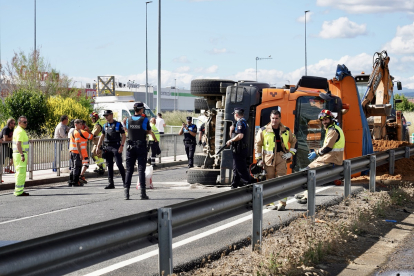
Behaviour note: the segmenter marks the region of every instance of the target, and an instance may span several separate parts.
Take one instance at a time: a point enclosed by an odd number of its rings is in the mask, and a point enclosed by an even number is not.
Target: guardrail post
[[[395,159],[395,152],[394,150],[390,150],[389,153],[389,173],[390,175],[394,175]]]
[[[345,198],[349,197],[351,188],[351,161],[349,160],[344,160],[344,196]]]
[[[254,184],[253,187],[253,218],[252,247],[252,251],[257,250],[261,253],[262,236],[262,232],[263,210],[263,185],[261,184]]]
[[[177,151],[177,136],[176,135],[172,136],[174,137],[174,161],[176,161]]]
[[[159,275],[172,275],[173,271],[172,245],[172,213],[171,208],[158,208],[158,235],[159,243],[158,241],[159,251]]]
[[[410,158],[410,147],[405,147],[405,158]]]
[[[61,159],[62,145],[61,140],[57,140],[59,141],[56,141],[56,162],[57,176],[60,176],[60,169]]]
[[[313,224],[314,223],[314,219],[316,207],[315,208],[316,184],[316,171],[314,170],[308,170],[307,184],[308,188],[308,217],[309,215],[312,219]]]
[[[28,161],[29,175],[29,179],[32,180],[33,180],[34,161],[33,159],[34,157],[34,145],[33,141],[29,141],[29,148]]]
[[[375,192],[376,170],[376,155],[371,155],[370,158],[370,163],[369,168],[370,166],[369,178],[370,176],[369,184],[369,188],[370,192]]]

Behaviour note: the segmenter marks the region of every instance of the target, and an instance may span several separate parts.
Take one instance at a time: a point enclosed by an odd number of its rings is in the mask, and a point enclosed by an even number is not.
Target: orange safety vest
[[[80,131],[74,130],[70,139],[70,151],[74,153],[79,153],[77,149],[76,143],[80,143],[81,153],[83,157],[83,158],[88,157],[87,148],[87,140],[91,140],[93,139],[93,135],[83,130]]]

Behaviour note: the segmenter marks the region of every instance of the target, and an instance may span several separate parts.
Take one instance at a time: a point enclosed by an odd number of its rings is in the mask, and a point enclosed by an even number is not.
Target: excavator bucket
[[[367,105],[365,109],[366,111],[366,117],[377,116],[390,116],[392,109],[392,105],[390,104],[379,104],[375,105]]]

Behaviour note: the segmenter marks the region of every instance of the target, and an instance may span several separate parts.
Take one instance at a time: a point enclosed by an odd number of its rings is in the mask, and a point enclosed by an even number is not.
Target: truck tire
[[[223,146],[225,138],[224,135],[224,111],[222,110],[218,110],[216,117],[216,123],[215,142],[215,147],[216,151],[221,147]]]
[[[196,113],[200,113],[201,110],[209,110],[208,105],[205,99],[203,98],[198,98],[194,100],[194,112]]]
[[[191,184],[200,183],[198,184],[209,185],[216,185],[217,179],[220,173],[220,169],[206,169],[196,168],[192,168],[187,171],[187,182]]]
[[[194,166],[199,167],[200,167],[205,164],[204,163],[207,155],[208,154],[200,153],[198,153],[194,154]]]
[[[222,92],[220,89],[220,85],[222,82],[223,86],[221,87],[227,87],[225,86],[233,85],[235,82],[231,80],[211,79],[197,79],[191,81],[191,94],[197,96],[221,96],[225,94],[225,90]]]

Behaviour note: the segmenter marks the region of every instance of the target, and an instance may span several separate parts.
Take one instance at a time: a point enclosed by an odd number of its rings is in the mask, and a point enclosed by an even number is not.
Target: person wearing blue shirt
[[[127,170],[126,175],[126,180],[124,186],[124,199],[128,200],[130,196],[129,192],[135,163],[138,160],[139,181],[141,189],[141,200],[146,200],[150,198],[146,194],[145,171],[146,167],[147,151],[146,138],[147,134],[151,135],[154,141],[157,142],[157,139],[152,131],[149,120],[144,113],[144,106],[142,102],[136,102],[134,105],[135,114],[126,120],[126,128],[128,132],[126,163]]]
[[[246,135],[248,126],[247,122],[244,118],[244,109],[240,108],[235,108],[233,113],[236,121],[235,127],[231,125],[230,131],[230,135],[233,137],[225,143],[229,147],[232,143],[233,161],[233,176],[231,186],[232,189],[250,184],[250,175],[248,169],[246,165],[246,161],[248,154],[247,141]],[[234,130],[234,134],[232,133]]]
[[[181,128],[179,132],[179,136],[184,134],[184,138],[183,140],[185,147],[186,154],[188,159],[188,168],[192,168],[194,163],[194,155],[196,147],[196,143],[197,127],[196,125],[192,124],[192,117],[188,115],[187,120],[187,124],[183,123]]]
[[[113,119],[113,112],[110,110],[106,110],[103,115],[107,121],[103,127],[101,136],[97,145],[95,154],[99,156],[101,149],[102,142],[103,144],[102,150],[103,150],[102,156],[106,161],[108,172],[108,180],[109,184],[104,189],[114,189],[113,170],[114,162],[113,160],[115,156],[116,163],[122,178],[123,183],[125,183],[125,171],[124,167],[122,163],[122,154],[126,138],[125,131],[121,123]]]

